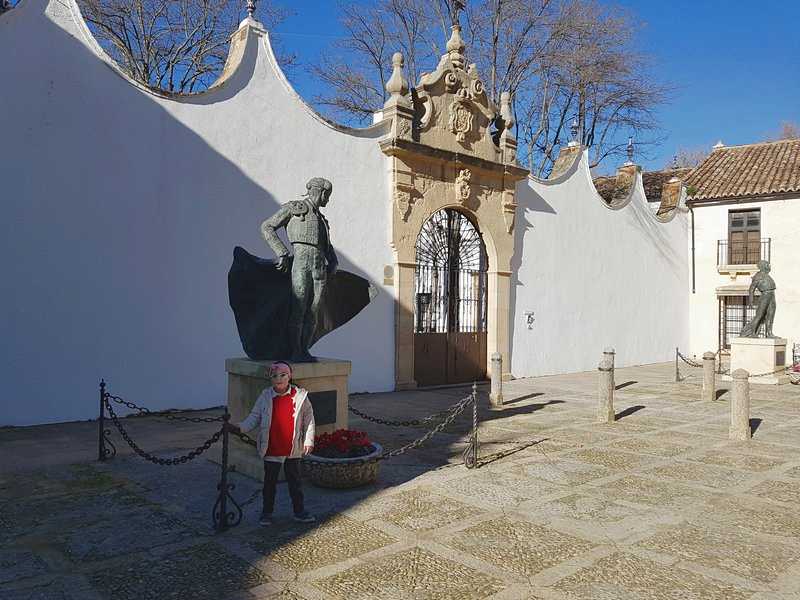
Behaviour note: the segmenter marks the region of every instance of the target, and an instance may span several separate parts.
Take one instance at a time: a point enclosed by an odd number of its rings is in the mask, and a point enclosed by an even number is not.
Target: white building
[[[294,92],[275,61],[266,31],[249,18],[232,38],[229,60],[220,79],[205,93],[180,97],[160,95],[130,80],[103,52],[86,27],[75,0],[26,0],[0,16],[0,80],[4,84],[0,124],[0,268],[4,285],[0,300],[0,426],[95,418],[98,384],[104,376],[112,391],[153,409],[223,405],[226,399],[225,358],[243,355],[228,301],[226,279],[234,245],[269,258],[258,226],[283,203],[298,197],[309,177],[325,176],[335,187],[326,211],[342,268],[371,280],[379,295],[351,322],[320,340],[313,353],[352,361],[351,392],[381,391],[484,377],[492,352],[502,354],[505,378],[593,369],[606,346],[616,346],[618,366],[670,360],[676,347],[688,345],[687,221],[679,183],[668,181],[657,211],[647,200],[640,170],[634,165],[621,166],[610,202],[596,194],[583,148],[566,146],[549,181],[534,180],[517,164],[509,98],[492,104],[456,30],[439,65],[418,82],[413,100],[398,56],[382,120],[367,129],[349,129],[322,119]],[[458,257],[458,277],[442,272],[441,256]],[[439,233],[452,225],[460,232],[457,252]],[[489,125],[498,114],[504,129],[493,139]],[[785,266],[774,265],[780,287]]]
[[[707,351],[729,351],[731,338],[737,336],[745,321],[753,316],[755,308],[747,303],[749,285],[758,260],[769,260],[776,285],[777,309],[773,333],[788,340],[787,352],[800,340],[800,192],[800,139],[728,147],[718,144],[707,159],[689,174],[686,180],[690,213],[689,253],[692,277],[690,300],[690,351],[698,356]]]

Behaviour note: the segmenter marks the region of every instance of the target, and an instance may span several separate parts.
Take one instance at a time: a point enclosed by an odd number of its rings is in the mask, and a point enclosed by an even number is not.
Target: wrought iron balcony
[[[728,240],[718,240],[717,267],[725,267],[735,265],[755,265],[761,260],[770,260],[771,250],[771,238],[763,238],[759,241],[737,242],[732,242]]]

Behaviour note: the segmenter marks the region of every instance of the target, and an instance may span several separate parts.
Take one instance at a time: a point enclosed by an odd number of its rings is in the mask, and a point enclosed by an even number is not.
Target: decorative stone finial
[[[247,4],[246,8],[248,15],[248,17],[253,18],[256,10],[256,4],[257,0],[247,0]]]
[[[629,165],[633,164],[634,147],[633,138],[629,136],[629,138],[626,150],[628,160],[626,164]]]
[[[506,91],[501,94],[501,116],[505,124],[505,128],[509,130],[514,126],[514,120],[511,105],[511,93]]]
[[[678,161],[678,157],[676,153],[673,157],[672,166],[671,165],[672,170],[676,170],[679,168]]]
[[[713,147],[713,149],[716,149],[725,147],[725,145],[720,139]]]
[[[579,145],[577,140],[579,128],[579,124],[576,116],[574,116],[570,124],[570,130],[571,138],[567,145],[570,147],[574,147]]]
[[[403,75],[404,58],[400,52],[396,52],[392,57],[392,61],[393,71],[391,76],[386,85],[386,89],[393,97],[400,96],[405,96],[409,90],[408,84]]]
[[[465,44],[461,35],[461,26],[456,22],[452,27],[452,33],[450,38],[447,43],[446,48],[449,53],[463,54],[465,48]]]

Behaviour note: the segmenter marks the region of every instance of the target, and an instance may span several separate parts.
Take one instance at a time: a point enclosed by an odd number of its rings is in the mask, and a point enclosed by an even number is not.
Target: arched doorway
[[[416,242],[416,256],[414,310],[414,378],[419,386],[479,381],[486,379],[487,329],[487,279],[488,263],[486,250],[481,235],[473,223],[461,212],[450,208],[437,211],[423,224]]]

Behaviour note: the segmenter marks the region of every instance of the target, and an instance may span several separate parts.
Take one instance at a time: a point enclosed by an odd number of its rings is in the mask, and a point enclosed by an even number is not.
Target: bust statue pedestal
[[[738,337],[731,340],[731,357],[730,370],[731,374],[738,369],[744,369],[752,375],[773,372],[775,374],[758,377],[749,377],[750,384],[769,384],[773,385],[787,383],[790,378],[785,374],[786,350],[787,340],[783,338],[760,338]],[[723,376],[724,380],[728,381],[732,380],[730,376]]]
[[[316,434],[329,433],[337,429],[348,427],[348,380],[352,366],[350,361],[323,358],[319,358],[317,363],[292,363],[293,383],[308,390],[314,413]],[[246,358],[226,359],[225,365],[228,376],[228,393],[227,404],[231,417],[231,423],[238,423],[248,415],[261,392],[270,385],[269,370],[272,361],[257,361]],[[244,443],[235,436],[230,436],[229,463],[236,471],[263,481],[263,462],[257,454],[256,449]],[[254,437],[254,432],[249,432],[250,437]]]

